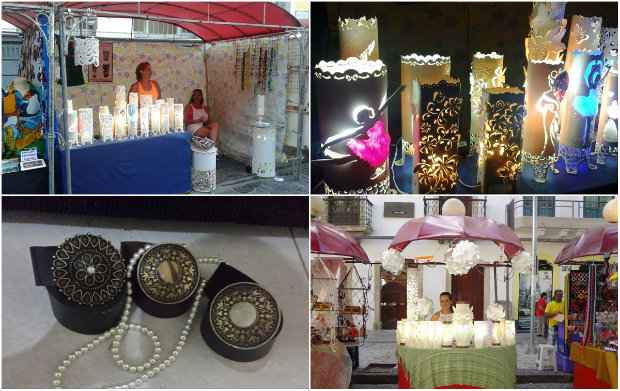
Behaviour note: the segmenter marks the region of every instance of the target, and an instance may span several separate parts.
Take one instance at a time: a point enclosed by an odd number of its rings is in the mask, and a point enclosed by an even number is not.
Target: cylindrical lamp
[[[77,145],[79,142],[79,140],[78,111],[74,110],[67,110],[68,117],[67,115],[68,123],[68,145],[71,146]]]
[[[78,124],[80,143],[83,144],[91,144],[93,141],[93,108],[80,108],[78,111]]]
[[[358,19],[347,18],[343,19],[339,19],[340,59],[347,59],[351,57],[356,57],[365,60],[379,60],[378,22],[376,17],[368,18],[362,17]]]
[[[184,130],[184,109],[183,104],[175,104],[173,105],[174,115],[174,127],[176,131],[180,132]]]
[[[505,73],[506,69],[503,66],[503,55],[493,52],[487,54],[479,52],[475,53],[471,64],[470,83],[471,118],[470,125],[470,153],[478,152],[479,142],[482,141],[484,134],[484,119],[481,114],[484,108],[481,102],[483,90],[487,88],[502,87],[505,81]]]
[[[148,136],[150,132],[150,112],[151,106],[149,105],[145,105],[147,106],[140,106],[139,110],[140,112],[140,135],[143,136]]]
[[[598,164],[605,164],[605,154],[609,152],[610,148],[612,153],[615,148],[617,152],[618,130],[618,116],[619,112],[618,101],[618,73],[617,69],[612,68],[608,73],[605,80],[601,101],[600,112],[598,123],[595,152],[597,155],[597,160]]]
[[[450,57],[445,57],[438,54],[424,56],[413,53],[409,55],[401,56],[401,85],[406,86],[401,95],[401,129],[402,138],[409,143],[413,142],[412,124],[413,120],[411,107],[412,91],[412,80],[416,80],[421,84],[443,79],[448,79],[450,76]]]
[[[456,184],[458,180],[458,173],[457,168],[459,160],[458,151],[458,145],[460,138],[459,119],[462,102],[460,95],[460,82],[456,79],[450,79],[428,84],[419,84],[416,79],[412,81],[412,96],[413,136],[414,158],[414,192],[425,193],[442,193],[450,191]]]
[[[114,136],[114,115],[107,113],[109,114],[99,114],[100,121],[101,135],[103,141],[109,141],[113,140]]]
[[[569,70],[569,82],[568,89],[562,103],[559,155],[564,159],[567,173],[577,175],[578,163],[587,157],[589,169],[596,169],[596,161],[592,162],[590,158],[595,155],[590,153],[590,149],[594,147],[595,140],[594,119],[598,113],[598,89],[603,66],[602,51],[573,51],[572,64]]]
[[[541,183],[546,182],[548,169],[554,161],[559,142],[560,128],[560,102],[554,91],[554,85],[558,76],[564,67],[562,61],[538,60],[531,59],[528,63],[526,78],[525,100],[526,104],[526,114],[523,120],[523,163],[531,165],[534,172],[534,181]]]
[[[115,139],[124,139],[128,137],[127,130],[127,108],[126,104],[117,102],[117,104],[114,109]]]
[[[564,51],[567,47],[561,42],[566,30],[567,21],[564,17],[566,2],[534,2],[531,16],[530,17],[530,34],[525,40],[526,59],[529,61],[538,61],[556,63],[562,60]]]
[[[573,15],[571,19],[566,57],[566,70],[571,70],[574,57],[576,51],[589,52],[598,50],[600,48],[601,40],[602,17],[586,17],[579,15]]]
[[[505,194],[514,193],[516,180],[521,168],[522,129],[524,109],[524,94],[521,89],[514,87],[499,87],[484,90],[481,100],[483,106],[482,117],[484,121],[484,130],[482,142],[484,146],[484,158],[478,161],[482,163],[482,167],[478,167],[479,177],[483,193],[498,193]]]
[[[332,160],[323,166],[323,170],[327,193],[386,193],[389,188],[389,137],[385,113],[377,114],[378,108],[385,102],[387,93],[387,67],[380,61],[366,61],[353,58],[336,62],[320,62],[315,68],[315,72],[320,138],[322,144],[353,131],[369,118],[380,117],[374,126],[369,130],[364,138],[357,137],[351,138],[326,148],[324,154]]]

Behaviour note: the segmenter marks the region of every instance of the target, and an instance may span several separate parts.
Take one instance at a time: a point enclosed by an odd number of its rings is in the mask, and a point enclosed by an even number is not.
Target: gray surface
[[[34,245],[55,245],[72,235],[88,232],[101,235],[109,240],[118,248],[121,241],[134,240],[183,243],[198,257],[212,255],[223,257],[233,266],[248,274],[270,291],[277,300],[284,314],[284,326],[270,353],[256,362],[237,363],[218,356],[203,341],[198,327],[203,315],[197,316],[186,346],[176,364],[147,383],[147,388],[308,388],[308,284],[307,269],[308,245],[306,231],[295,232],[287,228],[262,227],[226,224],[204,224],[81,217],[71,217],[12,212],[4,213],[2,231],[2,333],[2,379],[4,388],[49,388],[56,367],[66,355],[92,338],[68,330],[56,322],[44,287],[35,287],[28,247]],[[67,370],[64,380],[66,386],[87,388],[112,386],[130,379],[129,374],[116,368],[105,344],[78,361]],[[134,307],[131,318],[133,322],[143,323],[154,330],[162,341],[163,354],[168,355],[186,318],[160,319],[147,315]],[[129,360],[133,357],[139,362],[142,350],[150,351],[150,345],[136,334],[130,334],[126,339]],[[209,265],[204,267],[202,275],[208,277],[215,268]],[[207,306],[204,299],[198,314]]]

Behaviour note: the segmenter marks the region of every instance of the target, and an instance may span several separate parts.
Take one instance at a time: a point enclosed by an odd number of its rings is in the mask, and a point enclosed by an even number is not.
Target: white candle
[[[176,131],[183,131],[184,129],[184,109],[183,104],[174,104],[174,126]]]
[[[490,326],[488,321],[474,321],[474,344],[476,348],[481,348],[485,347],[489,337],[490,337]]]
[[[166,100],[166,104],[168,109],[168,113],[170,126],[169,127],[171,131],[176,130],[174,124],[175,126],[174,120],[175,116],[174,107],[174,98],[167,98]]]
[[[78,132],[79,134],[78,121],[78,112],[74,110],[70,110],[68,113],[68,142],[70,146],[76,145],[79,143]]]
[[[453,324],[451,323],[442,323],[442,346],[445,347],[452,347],[454,337],[454,333]]]
[[[144,106],[139,108],[140,114],[140,132],[141,136],[147,136],[149,135],[150,127],[150,106]]]
[[[502,344],[505,346],[511,346],[515,345],[516,341],[516,337],[515,322],[514,320],[505,320],[504,323],[504,331],[503,340]]]
[[[264,116],[265,114],[265,96],[263,95],[258,95],[257,98],[257,115],[260,116]]]
[[[123,139],[127,137],[127,111],[126,105],[118,104],[114,109],[115,136],[115,139]]]
[[[100,118],[101,134],[103,141],[113,140],[114,134],[114,116],[110,114],[100,114]]]
[[[471,345],[471,341],[473,333],[473,325],[470,323],[466,324],[462,324],[454,325],[454,334],[456,346],[461,347],[468,347]]]
[[[127,104],[128,133],[128,137],[133,137],[137,136],[138,130],[139,115],[138,110],[138,105],[134,103]]]
[[[78,111],[78,124],[80,143],[83,144],[89,144],[93,142],[93,112],[92,108],[80,108]]]
[[[161,132],[160,123],[161,119],[160,112],[160,108],[158,104],[155,104],[151,106],[150,113],[151,122],[150,126],[151,130],[151,133],[155,134],[159,134]]]
[[[493,321],[492,324],[492,344],[498,346],[496,345],[501,345],[501,343],[503,335],[503,326],[502,322],[498,321]]]

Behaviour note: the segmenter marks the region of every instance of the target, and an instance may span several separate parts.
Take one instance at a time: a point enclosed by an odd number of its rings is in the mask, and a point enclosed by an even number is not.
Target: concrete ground
[[[271,178],[260,178],[252,174],[247,172],[246,165],[228,157],[222,155],[217,158],[217,186],[214,194],[308,194],[309,190],[309,165],[307,161],[302,163],[301,175],[299,179],[296,176],[296,171],[293,164],[277,168],[276,173],[278,180]],[[203,193],[193,192],[196,194],[205,194]]]
[[[57,215],[17,211],[3,211],[2,227],[2,388],[49,388],[56,368],[67,354],[94,337],[67,330],[59,324],[52,313],[46,288],[35,286],[29,246],[59,245],[67,237],[86,232],[103,236],[119,249],[121,241],[141,241],[183,243],[197,257],[218,256],[256,280],[273,294],[284,315],[283,328],[268,355],[254,362],[235,362],[218,355],[208,347],[195,326],[175,364],[148,382],[147,388],[307,388],[309,375],[308,318],[308,232],[304,229],[212,223],[202,223]],[[70,388],[108,388],[135,377],[115,367],[106,343],[76,362],[66,372],[65,385]],[[148,326],[159,335],[165,357],[169,354],[188,315],[165,319],[153,317],[133,306],[130,321]],[[136,334],[129,334],[122,344],[131,362],[138,362],[151,351],[151,345]],[[199,308],[195,322],[201,322],[208,303],[205,298]],[[209,278],[215,269],[215,265],[206,265],[201,268],[202,277]]]

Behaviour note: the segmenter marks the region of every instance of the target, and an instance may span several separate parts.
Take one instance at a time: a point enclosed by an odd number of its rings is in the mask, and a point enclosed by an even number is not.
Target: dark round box
[[[151,315],[162,318],[170,318],[179,316],[189,311],[194,300],[195,293],[191,295],[185,300],[181,302],[173,304],[164,304],[153,301],[143,293],[139,286],[137,278],[137,263],[132,272],[131,280],[133,294],[132,296],[133,300],[142,310]],[[121,242],[121,256],[128,262],[136,252],[148,245],[152,245],[152,243],[142,242]]]
[[[56,252],[58,246],[35,246],[30,248],[31,257],[36,286],[46,286],[49,296],[53,313],[60,324],[73,331],[85,334],[100,334],[116,326],[121,319],[126,299],[126,292],[124,288],[116,299],[104,305],[90,307],[86,305],[82,305],[69,301],[58,289],[52,275],[52,259]]]

